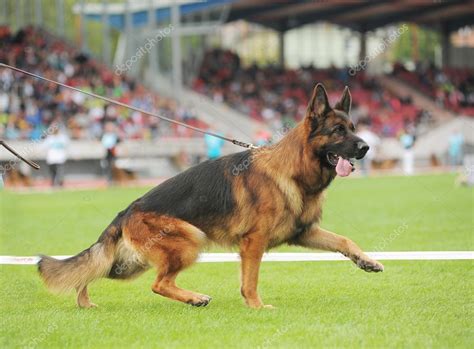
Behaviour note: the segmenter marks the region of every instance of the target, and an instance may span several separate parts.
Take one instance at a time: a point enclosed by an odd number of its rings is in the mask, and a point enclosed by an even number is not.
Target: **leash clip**
[[[250,143],[247,143],[239,141],[234,139],[233,141],[232,139],[232,143],[239,146],[250,149],[258,149],[259,147],[254,145]]]

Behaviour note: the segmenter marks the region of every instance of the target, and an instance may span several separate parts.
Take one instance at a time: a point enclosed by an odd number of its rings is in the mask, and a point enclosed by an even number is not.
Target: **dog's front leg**
[[[240,245],[241,267],[241,293],[244,298],[247,305],[252,308],[273,307],[270,305],[264,305],[258,293],[257,288],[260,263],[268,242],[264,234],[254,233],[253,234],[249,234],[242,238]]]
[[[381,272],[384,268],[382,264],[370,258],[350,239],[323,229],[316,225],[313,225],[310,229],[297,239],[294,243],[301,246],[318,249],[326,250],[334,252],[339,252],[350,259],[360,268],[368,272]]]

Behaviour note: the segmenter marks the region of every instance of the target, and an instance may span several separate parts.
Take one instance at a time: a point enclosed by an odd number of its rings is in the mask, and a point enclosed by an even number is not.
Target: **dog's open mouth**
[[[336,171],[338,175],[343,177],[348,176],[355,170],[354,165],[352,161],[341,156],[336,153],[332,152],[328,152],[327,155],[327,159],[330,164],[335,167]]]

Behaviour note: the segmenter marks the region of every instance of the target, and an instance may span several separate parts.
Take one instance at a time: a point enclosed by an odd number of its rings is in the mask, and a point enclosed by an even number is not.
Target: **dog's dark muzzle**
[[[369,148],[368,144],[362,141],[358,141],[356,146],[357,148],[356,155],[356,159],[361,159],[365,156],[369,149]]]

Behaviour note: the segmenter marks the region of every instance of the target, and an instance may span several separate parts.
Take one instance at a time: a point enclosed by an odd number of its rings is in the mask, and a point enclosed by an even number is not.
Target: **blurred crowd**
[[[441,70],[429,64],[417,64],[415,71],[409,71],[401,65],[396,65],[393,74],[397,77],[416,87],[423,93],[436,101],[440,106],[451,110],[457,113],[464,115],[474,116],[474,71],[470,69],[445,68]]]
[[[128,109],[109,105],[102,101],[88,97],[84,94],[49,84],[7,69],[0,69],[0,136],[8,140],[25,139],[35,140],[40,138],[52,123],[64,125],[72,139],[101,139],[107,122],[115,123],[119,139],[151,139],[162,136],[199,136],[189,130]],[[104,65],[82,53],[77,49],[41,30],[28,27],[13,34],[8,27],[0,27],[0,61],[34,73],[81,89],[112,98],[124,103],[199,127],[207,127],[190,111],[179,106],[175,101],[147,91],[142,85],[124,75],[118,75]]]
[[[263,68],[257,66],[243,67],[238,56],[229,50],[213,49],[205,54],[198,76],[193,85],[194,89],[209,96],[216,101],[223,102],[255,119],[263,121],[276,130],[300,120],[304,115],[310,94],[316,81],[325,83],[331,102],[335,104],[344,85],[350,85],[353,98],[352,117],[357,121],[363,121],[374,132],[380,136],[389,137],[398,136],[408,127],[413,127],[430,117],[428,113],[415,106],[410,99],[399,97],[381,87],[377,81],[360,72],[351,77],[347,69],[315,69],[312,65],[295,70],[269,66]],[[54,121],[67,127],[71,139],[102,139],[107,122],[115,123],[119,139],[151,139],[162,136],[200,136],[191,131],[127,109],[108,105],[102,101],[4,69],[0,69],[0,133],[4,139],[39,139]],[[0,61],[70,85],[89,91],[202,128],[208,127],[191,111],[178,105],[174,100],[151,93],[138,83],[124,75],[118,75],[104,65],[82,53],[77,49],[41,30],[29,27],[12,34],[8,27],[0,27]],[[413,73],[400,66],[395,66],[394,75],[417,87],[445,107],[469,115],[474,115],[474,76],[463,71],[451,69],[440,71],[431,66],[419,65]]]
[[[271,66],[263,68],[254,65],[247,68],[241,66],[239,56],[228,50],[214,49],[206,52],[198,77],[195,81],[193,88],[199,92],[207,95],[217,101],[224,102],[244,113],[256,119],[265,121],[278,129],[284,124],[291,123],[299,120],[304,116],[309,98],[316,82],[322,82],[326,87],[330,100],[333,104],[340,98],[340,94],[345,85],[350,85],[353,99],[353,107],[351,115],[356,121],[364,120],[374,132],[382,136],[396,136],[409,125],[414,125],[424,118],[429,117],[426,113],[415,106],[410,99],[403,99],[384,89],[375,80],[368,77],[362,71],[351,78],[347,69],[315,69],[312,65],[295,70]]]

